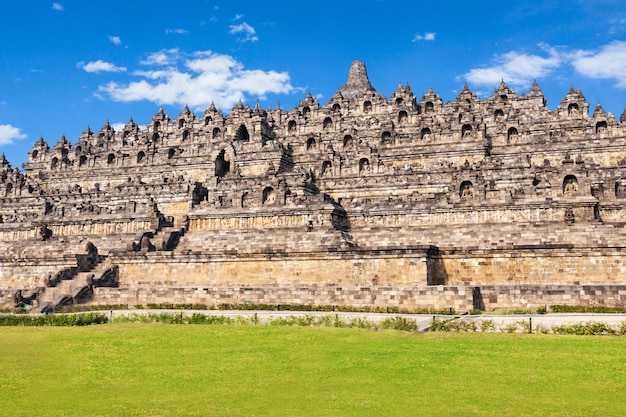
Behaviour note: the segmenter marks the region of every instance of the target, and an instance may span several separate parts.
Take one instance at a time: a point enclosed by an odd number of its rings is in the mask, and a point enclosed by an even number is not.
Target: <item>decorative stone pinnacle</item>
[[[368,76],[365,64],[363,61],[356,60],[351,63],[347,83],[340,87],[339,91],[342,93],[343,97],[350,99],[357,97],[367,91],[375,91],[370,82]]]

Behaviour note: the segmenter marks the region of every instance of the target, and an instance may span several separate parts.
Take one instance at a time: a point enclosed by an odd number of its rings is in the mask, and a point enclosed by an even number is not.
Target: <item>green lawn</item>
[[[237,325],[109,324],[83,327],[0,327],[0,415],[8,416],[420,416],[626,416],[626,337],[462,333],[440,333],[418,334],[394,331]]]

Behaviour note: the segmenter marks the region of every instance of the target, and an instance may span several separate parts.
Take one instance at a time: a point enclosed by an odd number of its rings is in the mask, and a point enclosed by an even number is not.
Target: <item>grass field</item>
[[[8,416],[438,416],[626,416],[626,338],[611,336],[582,336],[463,333],[415,333],[351,329],[229,325],[110,324],[84,327],[0,327],[0,415]]]

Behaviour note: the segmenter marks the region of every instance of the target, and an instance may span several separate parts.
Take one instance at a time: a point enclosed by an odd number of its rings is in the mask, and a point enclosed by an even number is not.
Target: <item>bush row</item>
[[[424,309],[409,309],[392,306],[350,306],[328,305],[281,304],[228,303],[212,305],[200,304],[182,304],[160,303],[148,303],[145,307],[149,309],[169,309],[202,310],[269,311],[311,311],[334,312],[353,312],[376,313],[401,314],[427,314],[450,315],[458,314],[454,309],[444,309],[440,310]],[[138,304],[133,307],[136,309],[143,309],[143,305]]]
[[[597,306],[580,306],[558,305],[550,305],[550,311],[554,313],[626,313],[626,307],[619,307]]]
[[[379,322],[360,317],[350,317],[346,318],[336,315],[310,315],[281,317],[268,319],[265,324],[272,326],[328,327],[349,328],[378,329],[389,329],[409,331],[414,331],[418,329],[416,321],[412,319],[398,316],[386,318]],[[181,324],[244,325],[256,325],[260,323],[257,314],[249,317],[235,316],[208,315],[197,313],[186,315],[180,313],[163,313],[131,314],[124,316],[118,316],[113,319],[113,323],[152,323]]]
[[[601,322],[589,322],[547,326],[540,323],[532,324],[532,320],[520,320],[499,326],[492,319],[480,320],[469,320],[447,319],[445,320],[434,318],[429,329],[433,331],[484,332],[493,332],[500,331],[506,333],[514,333],[518,332],[525,333],[545,334],[549,333],[560,334],[583,335],[626,335],[626,322],[622,322],[616,325],[611,325]]]
[[[87,313],[85,314],[75,314],[43,315],[0,315],[0,326],[82,326],[94,324],[103,324],[108,322],[107,315],[100,313]]]

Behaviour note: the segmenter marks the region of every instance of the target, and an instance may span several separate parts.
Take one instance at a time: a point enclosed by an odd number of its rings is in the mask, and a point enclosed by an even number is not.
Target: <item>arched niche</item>
[[[626,198],[626,178],[620,178],[615,184],[615,196],[618,198]]]
[[[433,102],[429,101],[427,101],[424,106],[424,109],[425,113],[430,113],[434,112],[434,106]]]
[[[579,107],[577,103],[570,103],[568,106],[568,115],[573,116],[578,116],[580,112],[580,111]]]
[[[154,132],[158,132],[160,128],[160,123],[159,121],[155,121],[153,125],[153,128]]]
[[[364,102],[362,106],[363,112],[364,113],[370,113],[372,110],[372,105],[371,101],[368,100]]]
[[[332,170],[332,165],[331,161],[325,160],[327,161],[323,161],[322,165],[321,174],[323,176],[327,174],[330,174]]]
[[[212,121],[213,120],[211,116],[206,116],[204,120],[205,127],[206,126],[208,126]]]
[[[349,148],[353,148],[354,144],[354,140],[352,136],[350,135],[345,135],[343,139],[343,147],[348,149]]]
[[[107,164],[110,165],[114,164],[116,159],[115,154],[111,153],[107,155]]]
[[[175,148],[171,148],[169,149],[168,150],[167,159],[172,159],[176,154],[176,150]]]
[[[391,144],[392,142],[392,136],[390,132],[388,131],[383,131],[381,135],[381,144]]]
[[[471,181],[462,181],[459,187],[459,195],[461,199],[470,199],[474,197],[474,189],[473,185]]]
[[[85,155],[81,155],[79,158],[79,167],[86,165],[87,161],[87,157]]]
[[[398,123],[399,125],[403,125],[408,123],[408,113],[405,111],[403,110],[398,113]]]
[[[513,127],[510,127],[507,132],[507,142],[509,142],[512,140],[514,141],[518,136],[518,132],[517,128]]]
[[[288,132],[291,134],[295,134],[297,129],[297,125],[295,121],[294,120],[290,120],[288,123]]]
[[[462,126],[462,132],[461,130],[462,137],[470,137],[472,134],[472,126],[468,124],[466,124]]]
[[[183,119],[179,119],[178,123],[178,127],[181,128],[183,128],[185,125],[186,121]]]
[[[221,129],[219,127],[215,127],[212,132],[212,138],[215,139],[219,138],[221,134]]]
[[[335,113],[339,113],[341,110],[341,106],[339,104],[335,103],[332,107],[332,111]]]
[[[51,168],[54,169],[58,167],[59,163],[59,159],[57,157],[53,157],[51,161]]]
[[[249,140],[249,134],[248,130],[246,126],[242,124],[238,128],[235,134],[235,140],[237,141],[248,142]]]
[[[370,168],[370,166],[368,158],[361,158],[359,161],[359,173],[368,172]]]
[[[231,168],[231,162],[227,154],[226,155],[226,150],[221,150],[215,160],[215,177],[221,178],[225,176],[230,172]]]
[[[136,161],[137,163],[141,163],[144,162],[145,156],[145,152],[141,151],[139,152],[138,152]]]
[[[400,97],[395,100],[395,104],[399,106],[400,105],[402,105],[404,101],[403,98]]]
[[[606,121],[600,121],[596,123],[595,130],[597,134],[606,133],[608,128],[608,125]]]
[[[310,108],[307,106],[305,106],[302,110],[303,117],[308,117],[310,113]]]
[[[317,143],[315,139],[316,138],[310,137],[312,138],[308,138],[306,144],[306,148],[308,151],[313,150],[315,150],[317,147]]]
[[[275,204],[276,200],[276,195],[275,190],[271,187],[265,187],[262,194],[262,204],[265,205],[271,205]]]
[[[431,137],[431,132],[430,128],[426,127],[424,128],[422,128],[420,132],[420,139],[423,140],[429,140]]]
[[[189,139],[190,135],[190,134],[189,130],[185,130],[184,132],[183,130],[182,141],[187,141]]]
[[[564,177],[563,184],[563,194],[566,195],[576,195],[578,191],[578,184],[577,177],[574,175],[568,175]]]
[[[331,118],[329,117],[328,117],[324,119],[323,124],[323,128],[324,130],[328,130],[332,128],[332,123],[333,123]]]
[[[503,120],[504,118],[504,112],[502,109],[498,109],[494,111],[494,120],[495,122],[499,122]]]
[[[31,158],[34,159],[36,159],[38,157],[39,151],[37,150],[33,150],[31,154]]]

